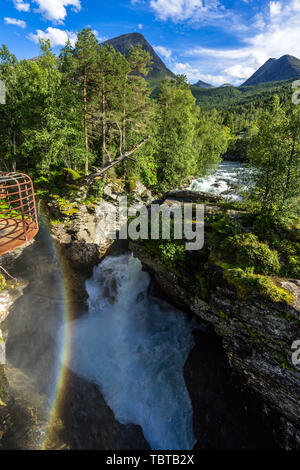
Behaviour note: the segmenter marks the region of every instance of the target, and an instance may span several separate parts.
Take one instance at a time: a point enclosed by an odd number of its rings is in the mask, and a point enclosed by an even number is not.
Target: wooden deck
[[[25,221],[25,232],[22,219],[7,218],[3,219],[0,218],[0,255],[7,253],[25,244],[29,241],[33,239],[38,232],[38,228],[36,222],[30,219]]]

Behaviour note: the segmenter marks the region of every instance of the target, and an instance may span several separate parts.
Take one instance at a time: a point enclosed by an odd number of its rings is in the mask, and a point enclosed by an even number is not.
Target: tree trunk
[[[123,153],[125,152],[126,146],[126,94],[128,77],[126,75],[124,86],[124,92],[123,105],[122,124],[122,141]]]
[[[126,148],[126,92],[127,88],[128,76],[126,75],[125,79],[124,88],[123,103],[122,122],[122,153],[124,153]],[[125,179],[126,182],[126,168],[125,159],[122,164],[123,166],[123,171]]]
[[[13,135],[13,155],[14,155],[12,163],[12,171],[15,172],[16,172],[16,135],[14,130]]]
[[[107,161],[110,162],[110,159],[106,151],[106,133],[107,129],[106,118],[106,100],[105,79],[105,75],[103,75],[102,82],[102,154],[103,164],[107,163]]]
[[[296,144],[297,136],[298,132],[296,131],[294,136],[293,137],[293,142],[291,151],[290,156],[288,162],[288,170],[286,180],[284,195],[283,200],[283,204],[285,203],[287,196],[288,198],[288,193],[290,188],[291,182],[291,170],[292,164],[295,154],[296,148]]]
[[[88,175],[89,170],[88,151],[89,153],[88,139],[87,118],[87,70],[85,66],[84,75],[84,84],[83,95],[84,115],[84,125],[85,145],[85,174]]]

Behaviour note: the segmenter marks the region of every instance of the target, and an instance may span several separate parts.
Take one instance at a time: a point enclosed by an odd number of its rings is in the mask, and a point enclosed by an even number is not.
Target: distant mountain
[[[198,82],[193,85],[194,86],[196,86],[200,88],[214,88],[214,86],[205,82],[204,82],[200,80]]]
[[[222,88],[229,87],[233,87],[235,86],[229,83],[224,83],[224,84],[219,87]]]
[[[290,55],[284,55],[279,59],[271,58],[250,77],[243,85],[244,86],[256,85],[261,83],[272,82],[276,81],[287,80],[300,77],[300,60]]]
[[[151,56],[153,61],[152,65],[152,69],[149,73],[148,77],[150,80],[157,79],[162,79],[167,77],[174,78],[175,76],[166,66],[164,63],[156,53],[153,48],[141,33],[129,33],[117,37],[104,42],[103,44],[113,46],[115,50],[124,55],[125,56],[131,45],[135,47],[140,43],[143,49],[149,52]]]

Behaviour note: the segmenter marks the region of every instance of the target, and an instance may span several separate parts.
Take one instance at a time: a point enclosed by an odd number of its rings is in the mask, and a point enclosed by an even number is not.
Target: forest
[[[228,130],[223,124],[220,115],[215,111],[201,112],[184,77],[162,81],[157,91],[155,100],[151,98],[152,91],[145,79],[151,68],[151,56],[140,47],[131,48],[126,57],[116,52],[111,46],[101,47],[90,29],[80,31],[74,49],[68,42],[57,58],[53,53],[48,41],[40,41],[40,55],[36,59],[19,61],[3,45],[0,51],[0,79],[6,83],[7,103],[1,108],[0,125],[0,151],[2,168],[8,171],[23,170],[50,177],[50,172],[59,172],[65,167],[86,175],[95,167],[105,165],[132,148],[149,135],[149,141],[134,154],[134,161],[128,159],[114,168],[117,177],[126,179],[127,184],[138,178],[149,187],[164,190],[179,184],[188,176],[204,174],[220,161],[220,156],[227,150]]]
[[[105,167],[112,167],[107,174],[129,189],[139,180],[157,194],[182,185],[188,177],[205,176],[216,167],[226,152],[234,152],[249,163],[249,177],[256,183],[247,196],[253,205],[261,204],[264,211],[272,212],[297,211],[295,200],[299,195],[299,107],[291,103],[292,88],[288,83],[250,87],[218,89],[198,92],[198,97],[193,95],[195,87],[191,87],[184,76],[179,75],[174,79],[164,79],[154,90],[146,79],[151,69],[151,57],[140,45],[130,48],[126,56],[116,52],[112,46],[100,45],[90,28],[79,31],[74,48],[69,41],[56,57],[48,41],[40,40],[40,54],[36,59],[18,61],[4,44],[0,50],[0,78],[6,85],[6,105],[1,105],[0,126],[0,148],[1,166],[4,171],[26,171],[34,178],[37,188],[44,185],[47,189],[63,180],[66,169],[78,178],[94,173]],[[212,97],[210,106],[199,104],[200,96]],[[241,94],[247,101],[237,101]],[[235,107],[231,95],[235,96]]]

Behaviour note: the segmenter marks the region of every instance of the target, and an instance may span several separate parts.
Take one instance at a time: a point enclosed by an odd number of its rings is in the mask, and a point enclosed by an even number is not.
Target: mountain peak
[[[273,58],[266,61],[242,86],[247,86],[256,85],[261,83],[270,82],[276,81],[287,80],[300,77],[300,60],[293,56],[287,54],[283,56],[278,59]]]
[[[106,41],[102,44],[107,45],[111,45],[118,52],[119,52],[125,56],[131,46],[135,47],[139,44],[141,44],[142,48],[148,52],[149,52],[153,62],[152,65],[152,69],[149,73],[148,78],[151,79],[164,78],[168,77],[170,78],[174,78],[174,74],[168,69],[164,63],[156,53],[153,48],[143,35],[143,34],[136,32],[124,34]]]
[[[214,88],[214,86],[205,82],[201,80],[198,81],[198,82],[193,85],[194,86],[201,88]]]

